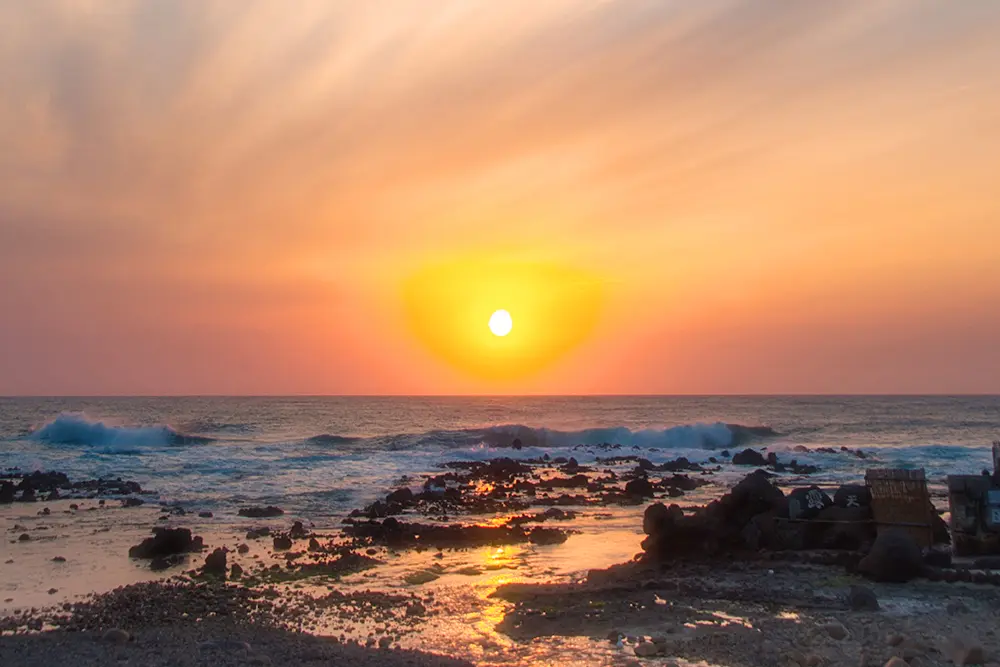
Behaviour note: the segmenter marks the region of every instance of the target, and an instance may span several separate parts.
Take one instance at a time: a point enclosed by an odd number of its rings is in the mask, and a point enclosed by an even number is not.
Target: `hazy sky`
[[[0,394],[347,393],[593,393],[1000,392],[1000,3],[994,0],[781,2],[647,0],[447,1],[0,0]],[[505,374],[482,317],[482,339],[453,327],[470,298],[478,308],[505,308],[508,287],[527,305],[513,319],[531,358]]]

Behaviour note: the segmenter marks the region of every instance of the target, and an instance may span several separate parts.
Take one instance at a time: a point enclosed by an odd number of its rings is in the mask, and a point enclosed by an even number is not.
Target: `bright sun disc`
[[[505,310],[501,309],[494,312],[490,318],[489,323],[489,327],[492,333],[497,336],[505,336],[512,330],[512,319],[510,313]]]

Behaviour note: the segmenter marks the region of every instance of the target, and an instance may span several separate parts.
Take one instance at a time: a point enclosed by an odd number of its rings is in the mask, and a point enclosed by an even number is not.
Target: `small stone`
[[[610,643],[615,644],[619,641],[622,635],[618,630],[612,630],[607,634],[607,639]]]
[[[637,644],[634,648],[634,652],[637,657],[651,657],[656,655],[659,651],[656,645],[650,642],[644,642]]]
[[[106,631],[102,636],[102,640],[107,642],[119,644],[127,643],[131,638],[130,634],[125,630],[114,628]]]
[[[835,640],[844,640],[848,635],[848,631],[841,623],[837,622],[823,624],[822,628],[829,636]]]
[[[210,511],[202,511],[197,514],[201,518],[213,518],[214,514]]]
[[[52,558],[52,562],[62,563],[66,562],[66,558],[62,556],[56,556]]]
[[[959,637],[954,637],[945,641],[942,649],[942,653],[951,659],[954,664],[959,666],[972,665],[978,665],[986,662],[984,649],[978,642],[969,638]]]
[[[52,595],[58,592],[58,589],[56,588],[51,588],[48,590],[48,594],[51,595]]]
[[[892,647],[896,647],[902,644],[906,640],[905,636],[897,634],[889,634],[886,639],[886,644]]]
[[[876,594],[871,589],[864,586],[852,585],[848,594],[848,602],[851,609],[855,611],[878,611],[880,608]]]
[[[392,637],[384,636],[379,639],[378,644],[379,648],[383,649],[387,649],[391,646],[392,642]]]
[[[24,533],[19,536],[18,541],[23,542],[30,541],[31,538],[29,534],[25,533]]]
[[[908,663],[898,656],[893,656],[885,663],[884,667],[909,667]]]
[[[955,615],[967,613],[969,612],[969,608],[965,604],[965,603],[959,600],[955,600],[948,603],[946,608],[947,612],[951,615]]]
[[[248,545],[244,543],[242,543],[237,546],[237,552],[240,554],[244,554],[249,553],[250,549]]]

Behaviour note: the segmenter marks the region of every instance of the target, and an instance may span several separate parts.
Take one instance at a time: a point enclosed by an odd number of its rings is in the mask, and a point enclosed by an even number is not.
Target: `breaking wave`
[[[81,413],[63,413],[30,434],[30,439],[55,444],[111,448],[110,449],[149,446],[204,444],[214,440],[211,438],[185,434],[164,425],[146,426],[124,426],[108,424],[102,421],[92,419]]]
[[[766,426],[747,426],[736,424],[717,423],[684,425],[660,429],[631,430],[625,427],[596,428],[573,431],[566,431],[517,425],[501,425],[483,428],[454,430],[435,430],[422,433],[362,438],[323,434],[309,438],[307,443],[325,446],[338,446],[362,444],[367,448],[393,451],[430,448],[451,449],[485,445],[491,447],[509,447],[518,439],[523,447],[560,448],[580,446],[605,446],[638,447],[646,449],[720,449],[739,446],[753,439],[779,437],[779,433]]]

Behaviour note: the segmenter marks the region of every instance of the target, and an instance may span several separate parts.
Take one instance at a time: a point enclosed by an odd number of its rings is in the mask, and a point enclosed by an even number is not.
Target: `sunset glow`
[[[850,1],[790,3],[560,0],[538,3],[444,2],[431,12],[423,2],[224,2],[48,1],[0,3],[0,350],[0,394],[46,394],[939,393],[1000,391],[1000,201],[996,196],[1000,106],[1000,2],[935,3]],[[510,335],[497,337],[486,324],[499,308],[515,318]]]

